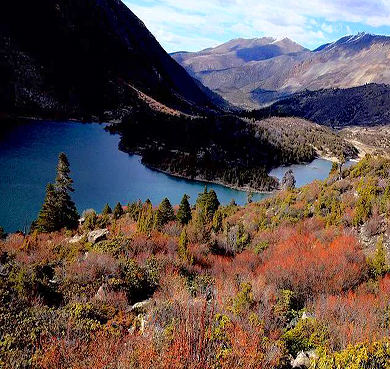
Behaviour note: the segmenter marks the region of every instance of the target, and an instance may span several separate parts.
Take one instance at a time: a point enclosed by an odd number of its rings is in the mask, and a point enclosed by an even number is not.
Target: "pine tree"
[[[189,196],[185,193],[181,201],[177,215],[177,218],[180,223],[184,225],[184,224],[188,224],[188,223],[191,219],[192,218],[191,209],[188,199],[189,199]]]
[[[187,228],[183,228],[183,230],[180,236],[178,244],[178,254],[181,259],[185,262],[192,265],[193,259],[190,254],[188,248],[188,241],[186,229]]]
[[[156,219],[156,213],[158,213],[153,210],[153,207],[151,203],[145,202],[142,206],[141,211],[140,209],[139,216],[137,222],[137,231],[141,233],[146,233],[144,234],[150,235],[152,230],[156,227],[157,220]]]
[[[112,214],[112,210],[108,203],[107,202],[102,212],[102,215],[105,215]]]
[[[213,219],[213,228],[215,232],[219,232],[222,228],[223,216],[221,210],[219,210],[214,214]]]
[[[251,191],[247,192],[247,204],[248,204],[252,203],[253,199],[253,193],[254,192]]]
[[[383,235],[381,235],[378,240],[376,247],[376,251],[374,255],[371,259],[369,259],[370,272],[371,276],[375,279],[377,279],[382,276],[389,272],[389,267],[386,260],[386,255],[383,242]]]
[[[212,190],[208,191],[206,186],[205,189],[203,193],[199,194],[199,195],[196,202],[198,208],[203,212],[205,217],[208,221],[212,220],[214,214],[218,209],[220,203],[214,190]]]
[[[57,202],[58,218],[58,222],[59,228],[64,228],[72,229],[77,228],[78,224],[79,215],[75,206],[75,203],[71,200],[70,193],[75,191],[74,190],[72,185],[73,181],[70,177],[70,165],[67,157],[64,153],[60,153],[59,158],[57,169],[57,176],[54,184],[54,188],[56,192]]]
[[[38,218],[34,226],[39,232],[52,232],[60,229],[59,218],[58,203],[57,194],[55,190],[54,185],[50,183],[47,185],[46,192],[45,200],[39,213]]]
[[[157,228],[160,228],[169,222],[175,219],[174,211],[172,206],[168,198],[164,198],[162,202],[160,204],[157,213],[157,217],[156,224]]]
[[[122,206],[120,203],[121,202],[118,202],[115,207],[114,210],[113,215],[115,219],[119,219],[124,213]]]
[[[77,228],[79,215],[73,201],[72,201],[69,193],[74,191],[72,184],[73,182],[69,175],[70,173],[70,168],[68,159],[64,153],[60,153],[57,168],[57,176],[54,184],[48,184],[46,191],[46,196],[42,207],[39,213],[37,221],[33,223],[33,228],[37,229],[41,232],[48,232],[57,231],[63,228],[73,229]]]

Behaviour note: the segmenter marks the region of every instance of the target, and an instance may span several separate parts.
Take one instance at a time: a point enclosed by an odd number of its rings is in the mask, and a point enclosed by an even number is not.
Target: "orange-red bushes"
[[[58,337],[48,338],[41,342],[40,348],[35,355],[33,367],[44,369],[69,369],[67,368],[82,369],[92,368],[99,369],[118,368],[126,351],[127,337],[121,338],[106,332],[99,332],[93,335],[88,339],[79,340],[76,332],[68,331],[66,337]],[[144,350],[148,350],[146,346]]]
[[[226,334],[227,341],[231,344],[225,355],[221,355],[220,362],[220,367],[224,369],[237,368],[248,368],[259,369],[277,367],[282,363],[282,359],[285,354],[285,350],[283,346],[272,339],[266,338],[261,324],[254,323],[249,327],[243,327],[242,323],[233,322],[227,327]]]
[[[265,251],[264,256],[264,265],[260,270],[266,276],[268,283],[272,283],[281,289],[289,289],[295,292],[299,298],[306,300],[320,293],[338,293],[355,287],[365,278],[367,266],[364,255],[359,248],[356,239],[351,236],[339,236],[328,244],[321,243],[308,233],[302,234],[297,232],[288,239]]]
[[[261,259],[250,250],[244,250],[242,253],[238,254],[233,258],[229,257],[214,255],[209,255],[210,264],[212,265],[209,271],[211,275],[222,278],[234,277],[237,281],[238,285],[239,283],[248,281],[251,277],[253,273],[260,264]]]
[[[244,225],[245,231],[252,233],[258,229],[258,224],[257,220],[258,214],[257,215],[258,209],[258,205],[254,204],[249,204],[243,209],[239,210],[234,214],[226,218],[226,222],[232,225],[241,223]]]
[[[181,233],[183,228],[181,224],[179,222],[173,221],[168,222],[170,223],[165,224],[162,228],[162,232],[170,236],[171,237],[179,237]]]
[[[179,314],[176,318],[177,323],[172,326],[171,340],[168,347],[164,351],[162,358],[165,367],[174,369],[185,368],[209,368],[215,359],[215,349],[217,344],[212,335],[214,315],[214,308],[202,299],[189,301],[178,310]]]
[[[136,233],[137,227],[137,223],[129,217],[128,216],[124,216],[122,217],[115,222],[117,222],[116,225],[125,236],[129,237]]]
[[[206,244],[199,244],[189,243],[187,247],[190,254],[193,260],[193,264],[197,265],[202,268],[207,269],[211,266],[210,259],[210,253],[209,246]]]
[[[330,338],[329,343],[330,348],[336,350],[344,349],[350,344],[367,341],[376,341],[388,336],[390,332],[388,310],[389,299],[387,295],[385,301],[380,291],[378,295],[368,293],[364,294],[350,292],[345,295],[341,295],[337,296],[333,295],[320,297],[311,307],[313,310],[317,320],[328,328]]]
[[[172,254],[175,253],[177,246],[177,241],[174,239],[167,237],[167,236],[155,231],[150,237],[144,234],[137,234],[133,236],[132,240],[128,254],[129,257],[133,257],[141,253],[147,253],[151,255],[159,253],[168,253]]]
[[[190,299],[190,294],[186,285],[186,282],[184,277],[180,275],[179,271],[176,268],[173,267],[166,269],[164,274],[160,280],[159,290],[155,292],[154,298],[167,301],[172,301],[179,300],[184,301]]]
[[[320,181],[315,181],[303,187],[300,198],[301,197],[303,197],[307,202],[311,203],[315,201],[318,198],[321,191],[322,185]]]
[[[23,264],[28,264],[52,261],[56,259],[55,249],[57,245],[64,242],[65,238],[61,233],[41,234],[34,233],[31,235],[24,236],[21,234],[11,234],[1,246],[1,250],[5,251],[16,256],[17,261]]]
[[[213,305],[202,299],[187,301],[178,305],[172,322],[163,328],[154,321],[150,321],[150,329],[142,333],[135,332],[119,336],[107,330],[91,334],[88,338],[80,339],[75,331],[70,329],[65,336],[54,338],[47,338],[41,341],[34,359],[34,367],[43,369],[82,368],[114,369],[118,368],[163,369],[228,368],[267,368],[278,365],[285,353],[282,345],[265,337],[261,323],[255,320],[244,323],[231,320],[227,317],[216,314]]]

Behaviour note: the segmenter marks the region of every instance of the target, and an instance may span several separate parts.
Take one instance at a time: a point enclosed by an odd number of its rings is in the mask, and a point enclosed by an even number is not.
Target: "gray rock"
[[[302,320],[311,318],[315,318],[315,315],[308,312],[304,311],[301,317]]]
[[[99,288],[95,295],[95,299],[102,301],[104,301],[106,299],[107,295],[107,284],[103,283]]]
[[[305,352],[303,351],[299,352],[296,358],[291,360],[291,364],[292,368],[306,368],[310,367],[311,361],[311,360],[315,360],[319,358],[318,357],[314,350],[310,350],[312,351]]]
[[[151,301],[150,299],[135,303],[131,308],[130,311],[139,310],[143,310],[147,308],[150,305]]]
[[[82,235],[75,235],[74,237],[70,238],[68,242],[72,244],[75,243],[77,243],[81,241],[83,237]]]
[[[88,242],[94,244],[102,240],[106,239],[106,238],[109,233],[108,229],[97,229],[99,230],[95,230],[88,233]]]

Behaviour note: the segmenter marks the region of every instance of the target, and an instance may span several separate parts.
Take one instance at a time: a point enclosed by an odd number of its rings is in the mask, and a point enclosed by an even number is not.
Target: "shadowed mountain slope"
[[[14,113],[20,115],[85,117],[101,115],[108,110],[118,114],[118,109],[127,108],[137,104],[138,96],[129,85],[162,103],[176,109],[191,109],[196,105],[201,108],[214,106],[209,99],[182,67],[167,54],[140,20],[120,0],[41,0],[37,2],[17,0],[9,3],[7,8],[2,9],[0,17],[0,111],[4,113]]]

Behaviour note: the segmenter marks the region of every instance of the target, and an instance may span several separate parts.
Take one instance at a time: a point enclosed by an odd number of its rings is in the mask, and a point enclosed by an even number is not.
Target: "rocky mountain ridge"
[[[253,40],[234,40],[213,49],[207,49],[197,53],[172,53],[173,58],[185,67],[189,73],[199,79],[203,84],[222,96],[232,104],[244,108],[254,108],[261,107],[282,98],[307,89],[312,91],[330,88],[350,88],[364,85],[370,83],[379,83],[390,84],[390,37],[360,33],[356,35],[346,36],[335,42],[323,45],[312,52],[288,39],[277,41],[271,38],[264,38],[260,43]]]

